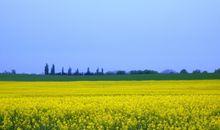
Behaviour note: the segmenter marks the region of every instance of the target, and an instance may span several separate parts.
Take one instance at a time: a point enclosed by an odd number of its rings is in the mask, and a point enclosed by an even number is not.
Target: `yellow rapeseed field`
[[[220,80],[202,80],[200,81],[116,81],[71,82],[0,82],[0,129],[12,130],[14,129],[23,130],[30,130],[34,129],[39,130],[45,130],[58,129],[63,130],[67,129],[74,130],[82,129],[97,130],[108,129],[112,130],[127,129],[134,130],[138,129],[161,130],[199,130],[220,129]]]

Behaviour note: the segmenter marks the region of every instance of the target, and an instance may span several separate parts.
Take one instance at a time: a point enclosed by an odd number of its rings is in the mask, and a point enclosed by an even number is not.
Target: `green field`
[[[183,80],[179,81],[173,80],[169,80],[165,81],[88,81],[66,82],[0,82],[0,129],[4,129],[8,130],[15,129],[34,129],[38,130],[57,129],[72,129],[76,130],[81,129],[97,130],[108,129],[114,130],[121,129],[147,129],[151,130],[156,129],[182,129],[206,129],[204,130],[213,129],[220,130],[220,80]]]
[[[216,79],[220,79],[220,74],[147,74],[129,75],[104,75],[76,76],[70,76],[52,75],[46,75],[48,76],[42,75],[27,75],[29,74],[24,75],[20,74],[14,75],[0,74],[0,81],[124,81],[139,80],[137,81],[146,80],[201,80]]]

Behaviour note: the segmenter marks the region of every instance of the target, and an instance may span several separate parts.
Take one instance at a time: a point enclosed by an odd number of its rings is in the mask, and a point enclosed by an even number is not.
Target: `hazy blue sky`
[[[160,71],[166,69],[174,69],[178,71],[184,67],[190,71],[198,68],[204,70],[212,71],[220,66],[220,0],[0,0],[0,71],[15,69],[20,73],[24,72],[31,73],[42,73],[45,63],[54,64],[60,72],[62,65],[66,68],[70,66],[74,69],[78,68],[85,71],[88,66],[94,71],[98,67],[104,67],[105,70],[111,70],[152,69]]]

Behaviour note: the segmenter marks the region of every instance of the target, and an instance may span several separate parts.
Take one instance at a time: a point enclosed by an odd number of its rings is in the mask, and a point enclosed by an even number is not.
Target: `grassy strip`
[[[139,81],[144,80],[205,80],[220,79],[220,74],[148,74],[130,75],[101,75],[83,76],[70,76],[52,75],[36,75],[20,74],[14,75],[0,74],[0,81],[124,81],[135,80]]]

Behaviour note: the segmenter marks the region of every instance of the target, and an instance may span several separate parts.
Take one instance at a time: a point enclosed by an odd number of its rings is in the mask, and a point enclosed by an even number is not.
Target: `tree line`
[[[104,74],[104,70],[102,67],[101,69],[97,68],[96,71],[97,72],[91,72],[89,67],[88,67],[86,72],[84,73],[85,72],[80,72],[78,68],[73,72],[71,67],[69,67],[66,73],[63,66],[61,72],[55,73],[55,65],[53,64],[51,68],[52,69],[50,69],[48,64],[46,64],[44,68],[44,74],[47,75],[104,75],[105,73]]]
[[[116,71],[112,71],[104,72],[104,70],[102,67],[101,69],[97,68],[95,72],[91,72],[89,67],[88,67],[86,72],[80,72],[78,68],[73,72],[72,68],[70,66],[66,72],[65,71],[64,67],[62,67],[61,72],[56,73],[55,71],[55,67],[54,63],[50,69],[48,64],[46,64],[44,68],[44,74],[47,75],[115,75],[136,74],[208,74],[208,72],[206,71],[202,71],[198,69],[195,70],[190,73],[185,69],[183,69],[179,72],[178,72],[171,70],[166,70],[162,72],[160,72],[153,70],[147,70],[149,69],[143,70],[132,70],[128,72],[127,72],[123,70]],[[219,73],[220,75],[220,69],[216,69],[214,72],[215,73]]]

